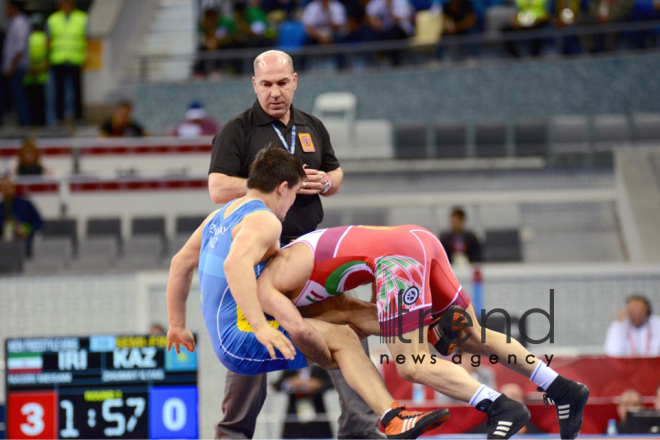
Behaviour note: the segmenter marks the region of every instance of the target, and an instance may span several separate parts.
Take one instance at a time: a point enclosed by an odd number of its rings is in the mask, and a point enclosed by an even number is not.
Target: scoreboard
[[[155,438],[197,439],[198,435],[197,353],[188,353],[182,345],[179,356],[174,350],[167,351],[167,338],[163,335],[120,336],[103,335],[84,337],[7,339],[6,344],[6,436],[13,439]]]

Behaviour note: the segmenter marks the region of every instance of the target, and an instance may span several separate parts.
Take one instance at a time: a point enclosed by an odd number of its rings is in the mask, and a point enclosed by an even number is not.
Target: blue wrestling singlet
[[[213,347],[218,358],[227,369],[238,374],[251,375],[280,370],[295,370],[308,366],[303,353],[296,349],[296,358],[292,361],[287,360],[276,349],[277,359],[271,359],[267,349],[257,339],[247,320],[237,305],[228,286],[224,271],[224,262],[229,252],[232,241],[232,229],[247,215],[258,210],[269,210],[260,200],[252,200],[241,206],[223,220],[224,214],[231,201],[204,226],[199,261],[199,271],[200,301],[205,322]],[[283,333],[290,339],[285,330],[270,316],[266,316],[270,325]],[[266,263],[266,260],[253,267],[258,278]]]

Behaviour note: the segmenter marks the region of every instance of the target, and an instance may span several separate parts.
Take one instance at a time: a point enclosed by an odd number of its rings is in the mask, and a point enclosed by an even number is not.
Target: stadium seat
[[[182,235],[189,236],[200,226],[207,216],[203,215],[204,216],[194,216],[176,217],[176,227],[175,231],[177,236]]]
[[[395,146],[396,158],[401,159],[406,159],[423,158],[427,157],[427,129],[426,125],[417,124],[397,127],[395,133]]]
[[[297,49],[302,47],[306,36],[304,28],[301,22],[297,21],[288,20],[281,23],[278,32],[278,37],[277,50],[286,50]]]
[[[562,162],[567,160],[571,162],[584,159],[591,153],[590,142],[590,137],[588,121],[585,116],[573,115],[569,116],[557,116],[552,119],[552,152],[555,161]]]
[[[490,122],[488,123],[477,123],[475,129],[475,149],[477,157],[506,156],[507,129],[505,124],[501,122]]]
[[[518,229],[502,229],[498,230],[485,230],[485,246],[484,259],[488,262],[517,262],[522,261],[522,255],[521,242]]]
[[[80,242],[77,259],[71,262],[70,268],[75,271],[81,271],[88,272],[92,271],[99,272],[103,272],[110,268],[114,267],[115,261],[119,252],[119,244],[114,234],[109,233],[94,235]]]
[[[436,157],[440,158],[453,157],[464,157],[467,153],[467,128],[465,124],[459,123],[438,123],[435,127],[435,137]]]
[[[660,113],[637,113],[632,116],[633,133],[634,141],[637,143],[656,143],[660,142]]]
[[[13,242],[0,242],[0,274],[15,273],[19,273],[23,271],[23,268],[25,256],[25,243],[22,241],[17,241]]]
[[[594,116],[592,121],[593,125],[593,133],[594,147],[596,151],[611,151],[614,147],[627,144],[630,140],[630,131],[627,116],[613,114],[611,115],[598,115]]]
[[[149,234],[150,235],[141,235],[133,236],[123,246],[123,257],[117,261],[116,267],[120,269],[132,270],[147,269],[153,269],[159,266],[165,250],[164,242],[162,236]]]
[[[355,137],[353,157],[357,159],[370,159],[374,158],[383,159],[390,159],[394,156],[393,145],[393,130],[392,123],[388,120],[357,120],[354,127],[355,131]],[[331,137],[334,147],[335,141]]]
[[[25,270],[30,273],[57,272],[67,268],[73,256],[73,243],[70,237],[66,236],[56,237],[46,237],[42,236],[35,239],[33,243],[32,256],[25,264]]]
[[[45,238],[55,238],[68,237],[71,241],[75,251],[77,244],[77,221],[74,219],[62,219],[58,220],[44,220],[42,229],[40,230],[40,234]]]
[[[121,241],[121,218],[96,218],[87,220],[87,237],[100,237],[109,236],[116,237],[117,241]]]
[[[339,160],[353,158],[355,153],[352,133],[353,135],[353,126],[342,120],[336,120],[332,119],[324,122],[326,128],[330,137],[335,154]]]
[[[336,120],[343,121],[350,124],[354,123],[357,105],[357,98],[353,93],[347,92],[329,92],[318,95],[315,99],[312,113],[325,123],[331,120]]]
[[[514,125],[514,147],[516,156],[537,156],[546,157],[548,153],[548,126],[546,122],[540,121],[520,121]]]
[[[165,217],[150,217],[148,218],[136,218],[132,219],[132,223],[131,234],[134,238],[137,235],[156,235],[161,237],[165,237]]]

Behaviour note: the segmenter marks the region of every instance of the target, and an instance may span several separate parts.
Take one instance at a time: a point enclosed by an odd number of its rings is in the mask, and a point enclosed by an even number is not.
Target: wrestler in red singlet
[[[314,267],[309,280],[293,303],[299,307],[305,306],[369,283],[376,281],[376,303],[378,307],[378,317],[381,328],[381,336],[388,337],[399,334],[397,316],[401,314],[403,334],[418,329],[421,323],[428,325],[432,319],[430,311],[436,316],[455,303],[466,310],[471,301],[453,274],[445,251],[436,236],[426,229],[412,224],[393,227],[359,226],[339,227],[315,231],[300,237],[286,247],[302,242],[309,246],[314,256]]]

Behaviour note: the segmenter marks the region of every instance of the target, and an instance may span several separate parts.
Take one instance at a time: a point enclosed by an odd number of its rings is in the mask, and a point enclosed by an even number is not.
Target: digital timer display
[[[8,438],[24,439],[129,438],[198,439],[197,353],[188,353],[182,346],[180,354],[166,350],[167,338],[163,335],[114,336],[103,335],[84,337],[7,339],[6,344],[6,432]]]

